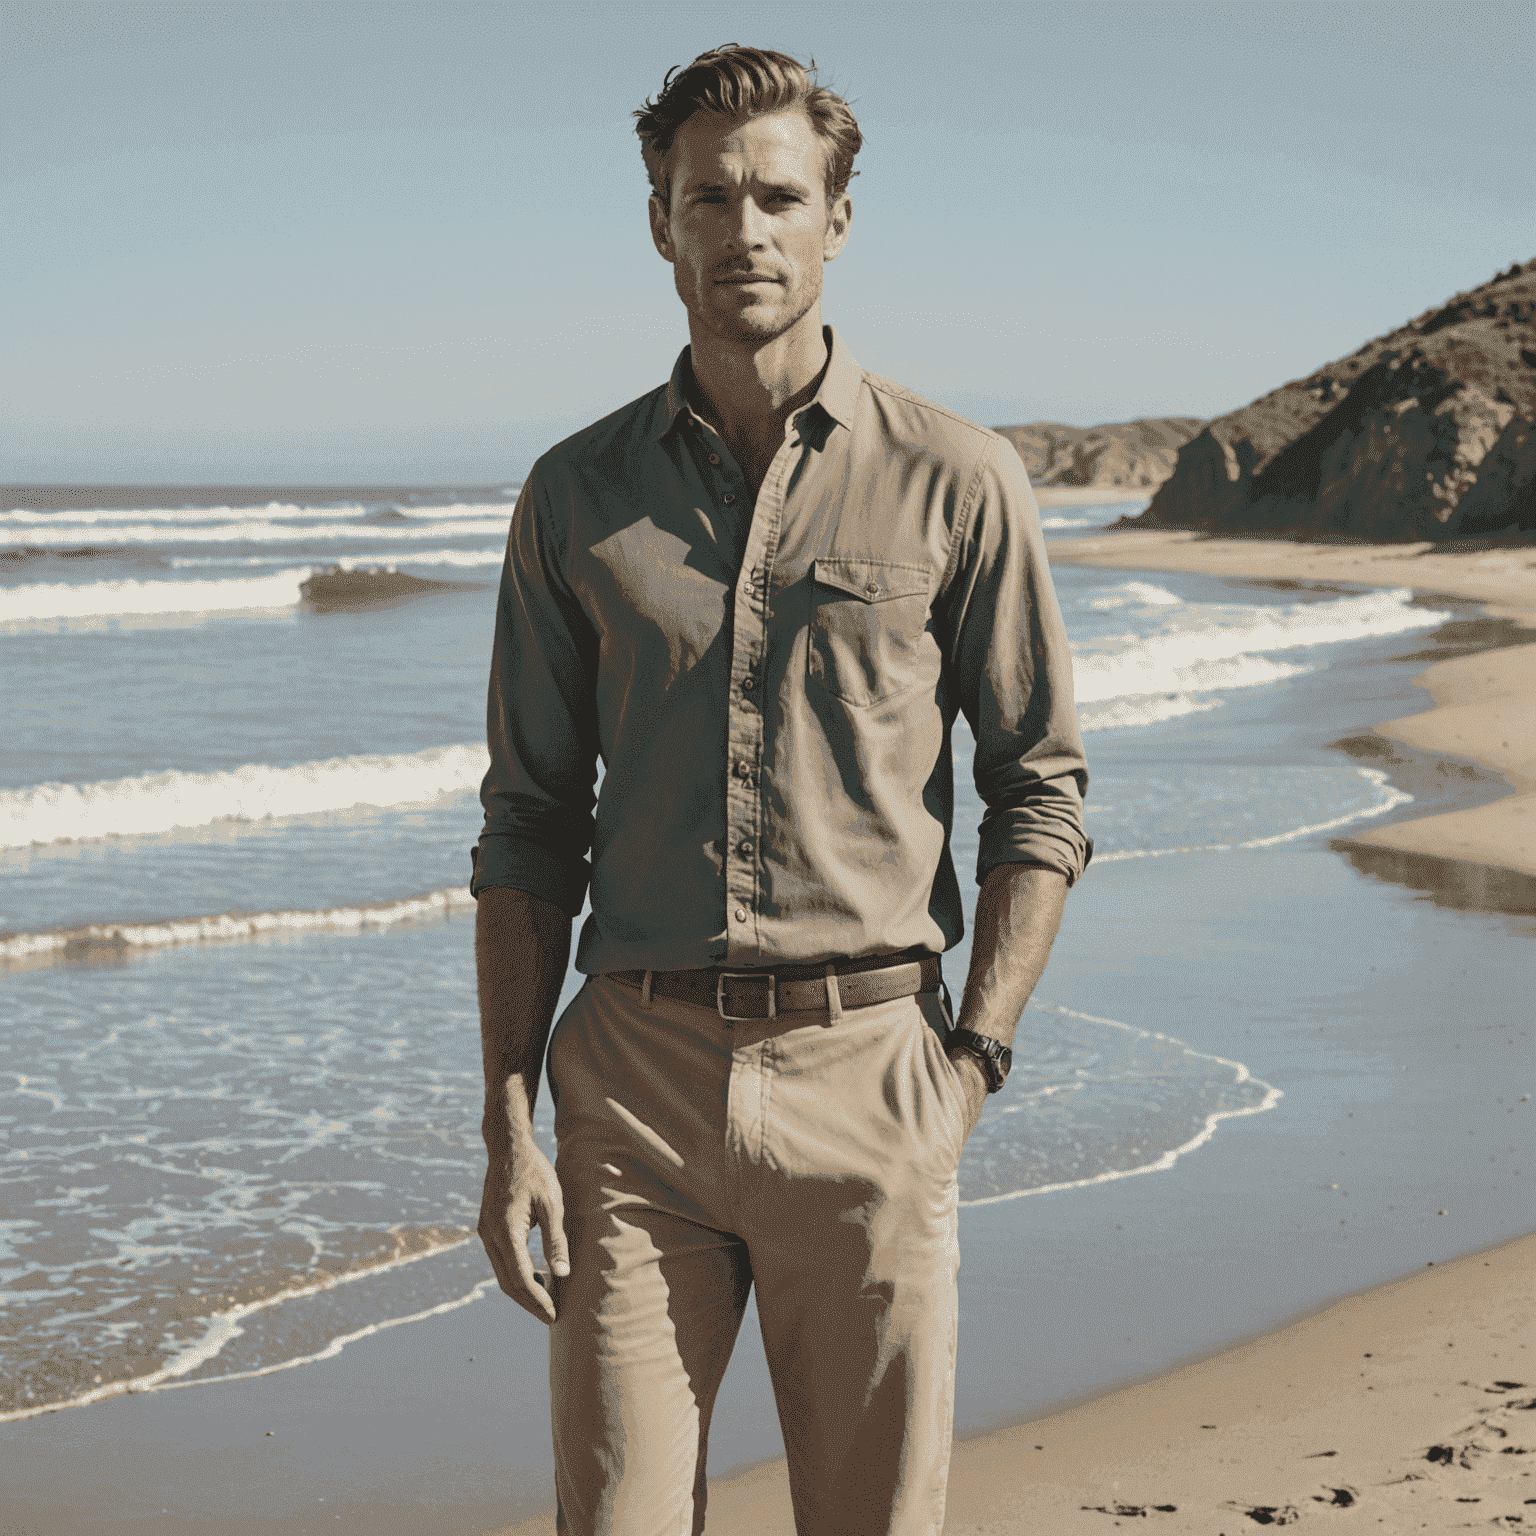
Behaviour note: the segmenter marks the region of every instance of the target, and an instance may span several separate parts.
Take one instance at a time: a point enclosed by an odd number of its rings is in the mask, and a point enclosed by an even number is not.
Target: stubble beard
[[[821,297],[821,285],[810,278],[788,289],[781,304],[751,307],[733,312],[707,303],[705,296],[713,291],[708,279],[704,280],[701,293],[699,287],[687,288],[674,268],[678,294],[694,322],[722,341],[736,345],[766,346],[792,330],[815,306]]]

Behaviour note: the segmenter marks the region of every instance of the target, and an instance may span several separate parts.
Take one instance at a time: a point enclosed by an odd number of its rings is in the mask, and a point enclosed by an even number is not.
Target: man
[[[847,242],[858,128],[848,107],[784,54],[730,46],[697,58],[636,116],[651,185],[650,230],[687,311],[690,341],[667,384],[555,447],[534,466],[514,513],[498,608],[489,702],[490,765],[475,880],[489,1164],[479,1229],[505,1292],[548,1324],[560,1530],[606,1534],[702,1531],[709,1414],[752,1286],[784,1433],[797,1526],[807,1536],[939,1532],[952,1433],[956,1317],[957,1167],[1059,925],[1065,892],[1091,853],[1081,825],[1086,774],[1073,711],[1069,657],[1025,472],[1010,444],[861,369],[821,317],[822,268]],[[938,955],[962,936],[961,898],[948,847],[953,801],[950,729],[959,709],[977,734],[981,883],[970,972],[955,1030],[940,991]],[[576,915],[591,890],[575,964],[589,978],[548,1043],[559,1158],[552,1169],[529,1131],[541,1064]],[[536,1279],[526,1242],[537,1223],[552,1275]]]

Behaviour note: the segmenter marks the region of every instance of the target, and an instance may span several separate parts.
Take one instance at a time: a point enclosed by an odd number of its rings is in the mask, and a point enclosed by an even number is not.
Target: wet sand
[[[1536,911],[1536,649],[1536,643],[1439,661],[1413,680],[1429,692],[1435,707],[1425,713],[1377,723],[1376,733],[1425,751],[1471,761],[1502,776],[1515,792],[1487,804],[1394,823],[1339,840],[1339,845],[1362,869],[1407,883],[1449,887],[1454,904],[1508,911]],[[1391,587],[1481,601],[1490,615],[1536,631],[1536,546],[1528,544],[1447,552],[1429,544],[1376,545],[1308,544],[1274,540],[1208,539],[1192,533],[1127,530],[1085,538],[1048,541],[1052,563],[1199,573],[1271,581],[1342,582]]]

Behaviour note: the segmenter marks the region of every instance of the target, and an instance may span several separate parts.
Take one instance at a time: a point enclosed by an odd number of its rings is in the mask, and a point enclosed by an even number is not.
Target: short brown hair
[[[827,149],[826,190],[829,204],[844,193],[854,172],[853,161],[864,140],[846,100],[816,83],[814,58],[806,67],[787,54],[732,44],[709,50],[686,65],[669,70],[659,95],[633,114],[650,183],[657,196],[670,205],[670,156],[677,132],[694,113],[705,110],[739,122],[796,105],[804,109]]]

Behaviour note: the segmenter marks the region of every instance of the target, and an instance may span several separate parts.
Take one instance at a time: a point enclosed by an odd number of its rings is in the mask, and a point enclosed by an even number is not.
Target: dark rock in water
[[[91,546],[56,550],[35,546],[25,546],[21,548],[0,550],[0,560],[17,561],[28,561],[42,559],[80,560],[85,559],[112,559],[142,564],[164,565],[163,561],[152,555],[132,549],[102,548]]]
[[[368,514],[365,520],[373,524],[396,524],[409,522],[410,518],[394,507],[387,507]]]
[[[1208,532],[1392,540],[1440,540],[1505,533],[1536,534],[1536,264],[1518,265],[1336,362],[1211,422],[1179,450],[1175,469],[1141,517],[1123,520],[1122,526],[1199,528]]]
[[[75,932],[69,936],[63,951],[63,958],[72,961],[95,961],[120,959],[124,957],[129,947],[127,940],[120,931],[115,929],[105,932],[87,929]]]
[[[432,580],[382,568],[343,570],[338,566],[314,573],[300,585],[301,596],[316,612],[394,602],[426,593],[477,588],[485,584]]]

